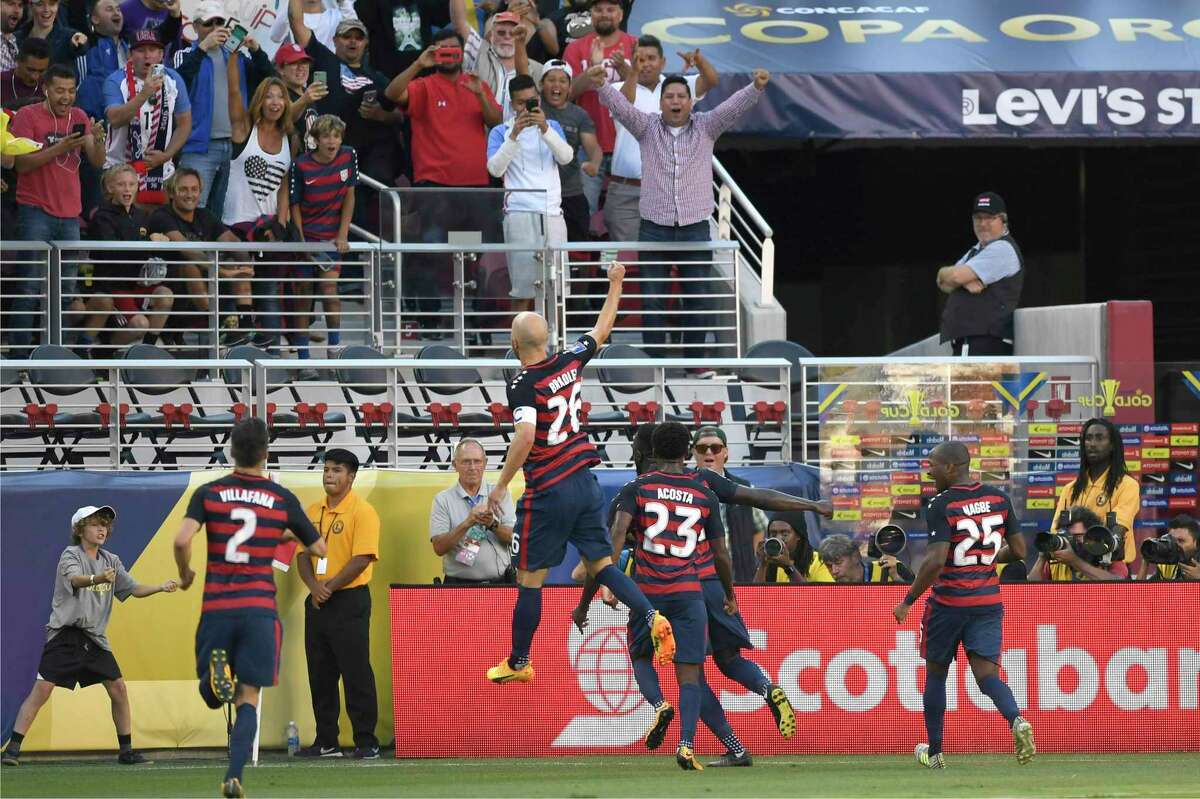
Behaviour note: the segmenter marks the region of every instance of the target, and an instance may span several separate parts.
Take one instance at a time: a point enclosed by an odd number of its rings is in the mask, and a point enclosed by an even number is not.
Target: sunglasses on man
[[[701,455],[708,454],[718,454],[725,450],[725,445],[717,443],[713,444],[698,444],[694,445],[694,451]]]

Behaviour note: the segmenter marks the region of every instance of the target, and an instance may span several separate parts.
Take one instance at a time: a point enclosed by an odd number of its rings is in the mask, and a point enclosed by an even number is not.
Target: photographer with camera
[[[1108,514],[1115,514],[1115,519],[1111,527],[1116,537],[1117,547],[1112,558],[1114,564],[1133,563],[1137,554],[1132,531],[1134,520],[1140,507],[1140,489],[1138,481],[1127,473],[1121,437],[1112,422],[1099,418],[1092,418],[1083,425],[1080,439],[1079,470],[1075,479],[1063,487],[1054,514],[1055,523],[1050,532],[1060,532],[1059,521],[1070,516],[1063,516],[1065,511],[1075,506],[1087,508],[1107,523]],[[1116,573],[1123,576],[1128,573],[1128,566],[1117,565]]]
[[[753,582],[758,583],[805,582],[830,583],[835,581],[822,561],[817,557],[809,541],[805,513],[795,512],[775,512],[771,518],[766,537],[759,545],[757,554],[759,559]]]
[[[828,569],[835,582],[849,584],[881,583],[906,584],[913,582],[914,574],[911,569],[893,555],[881,554],[880,559],[864,558],[857,544],[846,535],[836,534],[822,540],[818,551],[821,560]]]
[[[570,163],[575,156],[558,122],[547,119],[540,105],[534,80],[529,75],[518,75],[511,80],[508,92],[512,100],[513,119],[492,129],[488,141],[488,172],[496,177],[503,177],[505,189],[535,189],[539,192],[515,192],[506,196],[503,226],[506,244],[527,244],[530,250],[507,253],[513,312],[533,310],[539,276],[540,250],[544,247],[563,245],[567,240],[567,232],[561,206],[561,187],[559,166]]]
[[[1163,581],[1200,581],[1200,522],[1188,515],[1181,514],[1170,520],[1167,533],[1157,538],[1144,540],[1141,545],[1142,562],[1137,579],[1147,579]],[[1155,574],[1146,578],[1147,571],[1153,565]]]
[[[1112,581],[1125,579],[1123,574],[1113,571],[1113,551],[1102,552],[1116,544],[1117,539],[1094,512],[1085,507],[1076,506],[1063,513],[1066,518],[1059,519],[1056,526],[1061,532],[1042,533],[1037,536],[1036,545],[1040,554],[1026,577],[1030,582],[1087,580]]]

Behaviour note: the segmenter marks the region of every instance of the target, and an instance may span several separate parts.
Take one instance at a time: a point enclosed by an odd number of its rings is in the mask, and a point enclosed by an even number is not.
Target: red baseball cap
[[[494,24],[505,23],[520,24],[521,20],[521,17],[515,13],[510,11],[505,11],[496,14],[494,20]]]
[[[292,43],[280,45],[274,57],[274,62],[276,66],[283,66],[304,61],[313,62],[312,57],[301,47],[298,44]]]

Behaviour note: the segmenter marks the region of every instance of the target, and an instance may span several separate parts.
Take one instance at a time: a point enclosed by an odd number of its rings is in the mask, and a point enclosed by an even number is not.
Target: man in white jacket
[[[561,209],[561,189],[558,166],[570,163],[573,153],[558,122],[547,119],[540,105],[534,80],[529,75],[518,75],[509,82],[509,95],[514,115],[511,120],[492,129],[489,136],[487,169],[492,176],[503,177],[506,190],[504,226],[505,243],[529,245],[530,251],[508,253],[508,265],[511,285],[512,311],[517,312],[533,309],[541,251],[550,246],[565,244],[567,240],[566,224]]]

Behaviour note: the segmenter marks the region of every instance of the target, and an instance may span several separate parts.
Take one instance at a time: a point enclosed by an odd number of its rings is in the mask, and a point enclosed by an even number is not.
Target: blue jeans
[[[179,166],[195,169],[201,174],[202,182],[199,206],[207,209],[219,218],[224,204],[230,171],[230,165],[232,158],[232,146],[230,138],[210,140],[207,153],[185,152],[180,156]]]
[[[12,328],[8,342],[15,347],[28,347],[33,341],[32,328],[43,320],[38,318],[42,307],[39,296],[44,285],[46,266],[38,263],[46,254],[38,252],[25,252],[20,255],[21,263],[16,266],[13,285]],[[78,241],[80,237],[78,217],[62,218],[49,215],[38,206],[19,205],[15,239],[27,241]],[[64,266],[61,284],[64,297],[77,293],[78,262]]]
[[[643,325],[648,328],[665,328],[669,322],[663,312],[667,298],[644,295],[666,295],[669,290],[670,263],[676,263],[681,278],[702,278],[711,274],[711,265],[707,263],[692,264],[688,263],[711,261],[711,253],[704,251],[657,251],[642,253],[638,269],[642,277],[653,282],[643,284]],[[705,341],[710,320],[705,318],[704,311],[711,307],[711,299],[697,295],[710,293],[709,282],[685,280],[682,284],[681,308],[688,313],[672,315],[673,326],[683,327],[683,344],[700,344]],[[639,229],[639,240],[646,242],[710,242],[710,227],[708,219],[686,226],[663,226],[642,218]],[[645,330],[642,341],[648,346],[658,345],[659,350],[650,354],[663,355],[661,345],[665,344],[667,334],[662,330]],[[690,358],[705,355],[703,347],[685,347],[683,355]],[[665,263],[644,263],[648,260]]]
[[[590,214],[594,214],[601,208],[600,199],[604,183],[611,169],[611,154],[604,154],[602,160],[600,169],[594,178],[581,170],[581,176],[584,194],[588,202]],[[587,154],[581,146],[578,151],[578,159],[581,164],[587,160]]]

